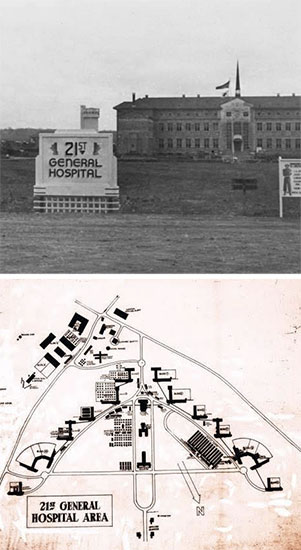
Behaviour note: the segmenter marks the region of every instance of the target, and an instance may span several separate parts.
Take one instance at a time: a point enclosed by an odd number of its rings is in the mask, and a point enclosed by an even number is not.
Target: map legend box
[[[113,499],[112,495],[105,495],[82,495],[60,496],[51,495],[47,496],[31,496],[27,497],[26,515],[28,528],[48,528],[59,527],[63,528],[70,527],[113,527]]]

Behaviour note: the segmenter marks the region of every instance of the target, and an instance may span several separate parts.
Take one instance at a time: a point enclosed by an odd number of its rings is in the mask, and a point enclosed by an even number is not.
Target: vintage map
[[[296,549],[300,508],[300,335],[300,281],[146,280],[37,280],[0,281],[1,297],[1,484],[0,531],[1,549],[66,549],[79,542],[83,550],[98,548],[138,548],[253,549],[259,544],[268,549]]]

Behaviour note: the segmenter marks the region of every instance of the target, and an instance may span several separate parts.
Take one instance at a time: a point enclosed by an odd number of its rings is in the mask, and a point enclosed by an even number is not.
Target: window
[[[214,149],[218,149],[219,145],[219,141],[218,138],[213,138],[213,147]]]
[[[296,122],[295,125],[295,129],[296,131],[300,131],[300,122]]]
[[[213,131],[217,131],[218,129],[218,122],[213,122]]]
[[[232,113],[230,112],[226,112],[226,116],[229,117],[231,117]]]
[[[281,126],[282,128],[281,122],[276,122],[276,131],[281,131]]]
[[[200,123],[195,123],[195,131],[200,131]]]
[[[285,126],[285,130],[288,131],[292,130],[291,129],[291,123],[287,122],[286,122]]]
[[[181,123],[177,123],[177,131],[181,131],[182,129],[182,124]]]
[[[201,139],[197,138],[195,140],[195,148],[200,148],[200,140]]]
[[[272,124],[271,122],[267,122],[266,125],[266,130],[268,131],[272,131]]]
[[[159,139],[159,147],[160,149],[164,148],[164,140],[163,139]]]
[[[300,149],[300,138],[297,138],[295,141],[295,147],[296,149]]]
[[[192,139],[188,138],[186,140],[186,148],[191,148],[191,140]]]
[[[204,131],[209,131],[209,122],[204,122]]]
[[[159,129],[162,133],[164,130],[164,123],[159,123]]]
[[[168,140],[168,148],[171,149],[173,148],[173,141],[170,137]]]
[[[257,141],[257,147],[258,147],[262,148],[263,144],[263,142],[262,138],[258,138]]]
[[[285,142],[285,148],[287,149],[291,149],[291,139],[286,139]]]
[[[267,138],[267,149],[271,149],[272,147],[272,138]]]
[[[177,140],[177,146],[178,150],[180,148],[182,148],[182,140],[183,139],[179,138]]]
[[[205,148],[209,148],[210,144],[209,143],[209,138],[205,138],[204,141],[204,146]]]
[[[249,114],[248,111],[244,111],[243,114],[244,117],[248,117]]]
[[[173,123],[169,122],[168,125],[168,131],[173,131]]]
[[[191,129],[191,123],[186,123],[185,127],[187,131],[190,131]]]
[[[281,149],[282,147],[282,140],[278,138],[277,140],[276,138],[276,149]]]
[[[261,123],[257,123],[257,131],[262,131],[262,123],[260,122]]]

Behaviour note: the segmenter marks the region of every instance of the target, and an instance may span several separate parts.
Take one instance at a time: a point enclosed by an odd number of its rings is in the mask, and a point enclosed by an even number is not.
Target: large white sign
[[[102,134],[92,130],[82,130],[78,131],[62,132],[58,131],[52,134],[40,134],[40,142],[39,155],[36,161],[36,180],[35,191],[39,192],[43,190],[46,195],[58,195],[105,196],[107,188],[116,188],[116,160],[113,154],[112,134]]]
[[[301,197],[301,159],[284,159],[279,156],[279,185],[280,213],[280,217],[283,217],[283,197]]]

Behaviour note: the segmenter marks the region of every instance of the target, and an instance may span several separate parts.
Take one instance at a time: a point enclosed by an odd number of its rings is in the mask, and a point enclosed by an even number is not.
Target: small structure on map
[[[81,130],[58,130],[53,133],[41,133],[39,137],[39,154],[36,160],[36,177],[34,189],[34,210],[40,212],[83,212],[94,213],[115,211],[119,209],[119,189],[117,185],[117,161],[113,153],[113,133],[107,132],[98,132],[99,109],[87,108],[83,105],[81,109]]]

